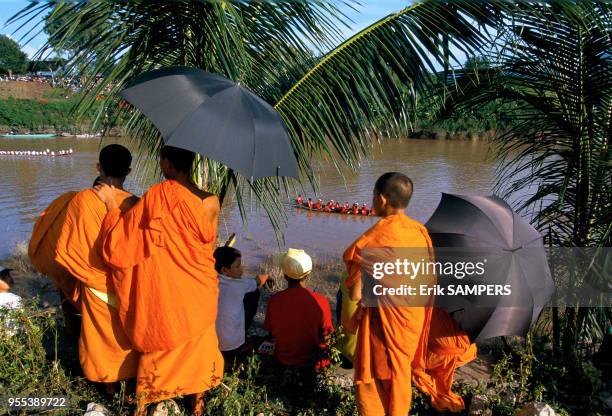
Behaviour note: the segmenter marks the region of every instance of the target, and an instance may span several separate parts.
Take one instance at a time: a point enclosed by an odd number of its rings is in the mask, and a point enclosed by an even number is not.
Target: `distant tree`
[[[27,56],[20,48],[17,42],[16,42],[5,35],[0,35],[0,73],[7,74],[11,76],[15,73],[23,73],[27,68],[28,61]]]
[[[464,68],[470,70],[474,70],[491,68],[491,60],[486,56],[473,56],[467,58],[464,64]]]
[[[66,60],[62,58],[57,57],[51,58],[44,60],[30,60],[27,67],[27,72],[46,71],[56,71],[62,69],[66,64]]]

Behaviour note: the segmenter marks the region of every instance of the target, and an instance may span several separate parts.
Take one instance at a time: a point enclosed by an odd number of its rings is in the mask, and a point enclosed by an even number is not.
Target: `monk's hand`
[[[361,302],[359,302],[355,311],[345,323],[345,328],[347,332],[352,334],[356,334],[361,322],[365,309]]]
[[[264,286],[269,279],[269,276],[265,274],[259,274],[257,277],[258,286],[260,287]]]
[[[94,187],[94,189],[100,199],[104,202],[106,206],[108,211],[115,210],[113,209],[119,208],[115,198],[115,187],[104,183],[100,183]]]

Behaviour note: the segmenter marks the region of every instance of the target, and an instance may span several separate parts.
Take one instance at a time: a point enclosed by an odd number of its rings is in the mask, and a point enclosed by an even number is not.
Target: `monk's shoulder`
[[[60,210],[64,210],[67,206],[70,203],[77,193],[76,191],[68,191],[58,197],[52,201],[49,205],[43,212],[41,215],[41,218],[52,213],[56,212]]]
[[[214,194],[203,191],[201,191],[202,193],[202,197],[201,198],[205,207],[208,209],[218,211],[220,210],[220,200],[218,196]]]
[[[99,205],[104,206],[104,204],[97,194],[94,189],[85,189],[76,193],[68,205],[68,210],[81,210],[87,207],[97,206]]]
[[[149,197],[162,193],[166,190],[166,192],[174,187],[173,182],[174,181],[170,181],[166,180],[166,181],[152,185],[147,191],[143,197]]]
[[[120,203],[120,207],[121,211],[126,211],[130,209],[140,201],[139,197],[130,193],[127,193],[129,194],[123,196],[123,198]]]
[[[420,231],[428,232],[427,231],[427,229],[424,224],[413,218],[408,216],[405,217],[409,226],[410,226]]]

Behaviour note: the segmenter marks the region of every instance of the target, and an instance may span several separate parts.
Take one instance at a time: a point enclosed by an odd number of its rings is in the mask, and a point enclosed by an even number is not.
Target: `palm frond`
[[[431,73],[444,66],[457,63],[461,57],[454,56],[449,50],[458,50],[464,53],[474,53],[491,40],[486,30],[500,24],[498,11],[513,8],[509,2],[452,1],[423,1],[383,18],[345,41],[326,55],[293,86],[283,96],[275,105],[289,126],[301,167],[307,173],[310,160],[316,155],[325,154],[332,160],[341,160],[354,168],[364,154],[368,153],[370,141],[380,136],[379,125],[389,131],[395,124],[406,120],[405,103],[433,87]],[[448,45],[443,46],[443,40],[448,41]]]
[[[500,54],[489,57],[495,64],[490,68],[479,70],[477,76],[471,71],[458,71],[457,91],[447,102],[446,114],[457,108],[469,109],[496,100],[515,104],[510,128],[497,136],[497,154],[501,161],[496,189],[503,197],[517,200],[516,207],[531,217],[535,225],[545,233],[554,230],[557,244],[578,246],[610,243],[603,240],[612,220],[610,193],[612,178],[609,163],[612,136],[610,131],[612,94],[612,28],[610,24],[611,8],[605,3],[574,4],[553,2],[541,5],[537,13],[515,13],[507,18],[512,24],[507,26],[501,40]]]

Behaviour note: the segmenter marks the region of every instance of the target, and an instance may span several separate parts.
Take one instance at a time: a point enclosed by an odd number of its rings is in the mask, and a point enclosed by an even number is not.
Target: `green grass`
[[[51,99],[48,101],[43,100],[17,99],[10,97],[0,101],[0,126],[2,126],[19,131],[25,130],[34,131],[45,131],[49,130],[60,131],[70,131],[79,130],[84,125],[88,125],[92,119],[87,117],[80,122],[76,123],[72,111],[75,104],[75,98],[63,99],[59,100]]]

